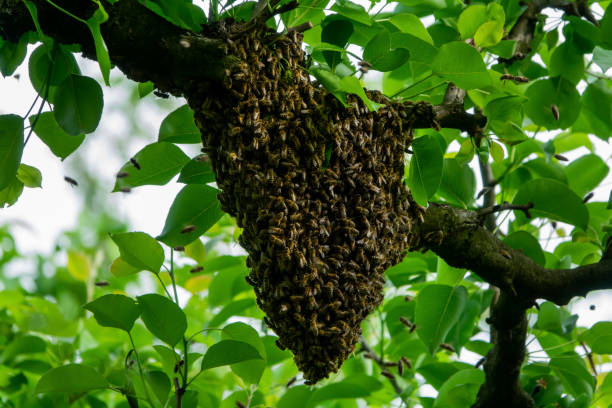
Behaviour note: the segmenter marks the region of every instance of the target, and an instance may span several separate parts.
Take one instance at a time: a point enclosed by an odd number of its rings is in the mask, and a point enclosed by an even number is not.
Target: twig
[[[381,369],[386,371],[386,364],[382,358],[373,350],[371,346],[369,346],[363,337],[360,337],[359,342],[363,349],[367,351],[370,356],[377,364]],[[401,397],[402,390],[398,383],[393,375],[389,376],[385,375],[393,387],[395,391],[398,395],[403,400],[402,395]]]
[[[518,210],[523,211],[527,219],[532,217],[529,210],[533,208],[533,203],[530,202],[526,204],[511,204],[507,202],[502,203],[504,204],[495,205],[491,207],[481,209],[477,211],[478,217],[483,218],[490,214],[507,210]]]
[[[596,366],[593,359],[592,352],[588,350],[588,349],[584,341],[581,341],[581,345],[585,352],[587,357],[587,359],[592,370],[594,375],[597,376],[598,372],[597,374]]]

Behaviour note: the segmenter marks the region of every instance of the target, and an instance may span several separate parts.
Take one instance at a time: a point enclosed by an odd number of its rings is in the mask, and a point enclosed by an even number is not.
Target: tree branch
[[[361,346],[377,364],[382,370],[386,371],[387,366],[385,361],[372,349],[363,337],[360,337],[359,341]],[[402,390],[398,383],[393,375],[387,377],[389,381],[396,393],[401,399]]]
[[[535,407],[533,400],[523,389],[520,382],[520,370],[526,355],[525,343],[527,330],[526,306],[511,295],[502,292],[498,301],[491,308],[491,315],[487,322],[491,324],[493,347],[486,355],[484,366],[486,378],[485,382],[479,391],[476,402],[471,408],[487,408],[491,407],[504,408],[531,408]]]
[[[194,33],[173,25],[135,1],[120,1],[113,4],[103,3],[110,18],[100,27],[112,61],[128,78],[140,82],[152,80],[159,89],[179,95],[195,81],[206,79],[214,81],[222,79],[225,75],[225,69],[232,65],[236,57],[226,55],[226,46],[219,39],[208,38],[203,34]],[[66,15],[43,0],[33,0],[37,9],[39,22],[43,33],[63,44],[80,44],[85,57],[96,60],[95,48],[91,34],[86,25]],[[0,26],[2,35],[10,40],[15,41],[25,32],[35,30],[32,19],[22,1],[10,0],[0,0]],[[81,18],[88,19],[98,7],[93,2],[77,0],[60,0],[57,4]]]
[[[176,26],[134,1],[122,1],[111,4],[104,3],[110,18],[100,27],[112,61],[128,78],[138,82],[152,81],[158,89],[179,96],[189,93],[189,89],[207,82],[213,84],[227,79],[232,67],[240,63],[242,56],[228,55],[227,44],[218,38],[220,32],[236,29],[236,26],[230,26],[223,20],[204,27],[203,33],[194,33]],[[95,48],[88,28],[80,22],[67,16],[43,0],[33,0],[37,7],[39,21],[43,32],[63,44],[81,44],[84,57],[96,60]],[[487,124],[484,115],[467,113],[455,99],[447,99],[439,106],[420,103],[425,114],[412,125],[416,128],[430,128],[434,126],[459,129],[470,132]],[[16,42],[24,32],[35,30],[30,14],[20,0],[0,0],[0,33],[6,38]],[[96,9],[95,3],[78,0],[57,0],[57,4],[83,19],[89,18]],[[291,31],[302,31],[312,26],[308,23],[295,28]],[[466,93],[455,87],[455,93]]]
[[[532,0],[527,5],[527,7],[508,34],[504,39],[516,41],[516,48],[513,56],[509,59],[500,59],[501,62],[511,63],[516,60],[525,58],[531,51],[531,44],[540,14],[545,8],[552,8],[564,11],[567,15],[571,15],[584,18],[593,24],[599,27],[599,23],[589,8],[588,0],[580,0],[573,2],[569,0]]]
[[[441,257],[451,266],[470,269],[487,282],[499,287],[504,292],[515,295],[527,304],[532,304],[537,299],[545,299],[560,305],[567,304],[574,296],[584,296],[592,290],[607,289],[612,288],[612,245],[608,247],[599,263],[582,266],[572,269],[548,269],[536,263],[521,251],[508,247],[483,227],[478,213],[442,205],[430,204],[424,215],[424,222],[419,225],[420,247],[430,249]]]

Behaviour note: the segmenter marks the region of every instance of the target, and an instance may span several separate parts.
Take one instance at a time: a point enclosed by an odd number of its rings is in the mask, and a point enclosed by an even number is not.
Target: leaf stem
[[[52,1],[50,0],[46,0],[47,4],[48,3],[60,11],[74,19],[87,25],[87,21],[73,14],[61,7],[56,4]]]
[[[394,94],[390,96],[391,99],[396,97],[403,93],[404,92],[414,87],[427,80],[433,76],[433,73],[432,73],[415,82],[407,87],[402,89]]]
[[[127,333],[135,356],[139,372],[139,375],[141,379],[145,393],[146,397],[146,400],[152,408],[154,406],[152,403],[150,395],[148,389],[147,384],[144,377],[144,374],[138,353],[132,336],[130,331],[127,332]]]

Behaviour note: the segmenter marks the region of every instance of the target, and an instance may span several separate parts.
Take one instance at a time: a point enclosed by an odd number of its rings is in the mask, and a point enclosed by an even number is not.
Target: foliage
[[[312,388],[302,384],[289,352],[278,349],[245,278],[248,273],[243,254],[228,250],[241,231],[220,209],[210,163],[201,154],[191,158],[177,145],[202,143],[190,109],[185,105],[168,114],[160,128],[157,141],[141,147],[117,172],[114,193],[144,186],[168,184],[176,176],[185,185],[175,198],[159,236],[130,231],[107,214],[70,233],[70,246],[34,258],[38,271],[32,289],[20,289],[19,280],[2,273],[0,300],[0,398],[6,407],[61,407],[70,405],[100,407],[172,406],[197,407],[266,406],[289,407],[357,407],[360,400],[371,406],[469,407],[485,377],[473,364],[491,348],[483,325],[494,293],[473,273],[451,267],[433,253],[409,252],[401,263],[389,268],[385,302],[363,325],[363,339],[372,349],[358,348],[336,376]],[[298,7],[280,15],[278,30],[311,21],[314,26],[303,35],[314,63],[309,72],[344,103],[348,92],[358,94],[372,110],[378,109],[361,88],[363,82],[381,89],[388,97],[441,103],[449,81],[466,91],[465,108],[484,113],[488,120],[480,143],[452,128],[418,130],[406,167],[406,181],[419,205],[436,202],[472,209],[479,207],[474,162],[490,163],[498,187],[495,202],[534,203],[530,219],[521,212],[496,221],[505,242],[550,269],[597,262],[612,230],[612,199],[586,202],[589,192],[607,190],[608,159],[592,142],[607,142],[612,132],[612,79],[604,74],[612,65],[612,10],[607,1],[594,2],[604,13],[600,27],[574,16],[539,21],[529,58],[510,61],[518,44],[505,37],[526,7],[519,1],[476,3],[415,1],[356,3],[346,0],[301,0]],[[101,84],[81,72],[73,54],[79,50],[55,42],[38,28],[14,43],[0,37],[0,71],[7,77],[25,60],[27,44],[43,43],[29,55],[30,81],[42,100],[36,113],[0,115],[0,206],[14,205],[24,188],[39,188],[44,174],[20,160],[33,133],[61,160],[75,152],[98,125],[104,104]],[[543,352],[524,361],[520,381],[539,407],[606,407],[612,404],[612,377],[603,365],[610,362],[612,321],[581,328],[568,308],[544,302],[530,319],[531,352],[541,347]],[[178,26],[198,32],[207,17],[192,1],[140,0],[144,6]],[[98,10],[85,23],[91,33],[103,81],[109,85],[110,59],[100,30],[108,16],[103,2],[96,0]],[[25,256],[17,252],[9,226],[0,226],[0,270],[5,271]],[[223,16],[249,19],[253,2],[237,4],[231,0],[223,4],[212,1],[211,21]],[[138,83],[138,94],[145,99],[154,86]],[[36,22],[36,4],[23,0]],[[92,229],[96,239],[84,239]],[[426,393],[425,383],[437,391]],[[566,164],[564,154],[575,158]]]

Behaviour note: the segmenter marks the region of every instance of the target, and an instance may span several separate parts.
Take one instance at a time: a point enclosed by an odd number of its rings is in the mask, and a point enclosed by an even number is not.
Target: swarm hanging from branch
[[[348,108],[321,87],[311,82],[305,67],[305,56],[301,48],[301,34],[294,32],[282,37],[263,26],[245,32],[228,22],[221,22],[208,36],[217,35],[228,44],[228,53],[241,59],[220,83],[201,83],[188,98],[217,178],[223,209],[236,218],[243,231],[239,241],[249,254],[246,264],[252,269],[246,281],[255,288],[258,306],[267,314],[266,323],[279,335],[279,346],[292,350],[297,365],[309,383],[314,383],[336,371],[353,350],[361,332],[360,323],[383,299],[384,270],[400,261],[415,236],[410,227],[423,211],[412,199],[402,180],[404,173],[404,153],[412,139],[411,125],[418,119],[433,122],[433,109],[427,104],[391,103],[378,93],[368,93],[369,98],[385,105],[376,112],[370,112],[359,98],[348,96]]]

